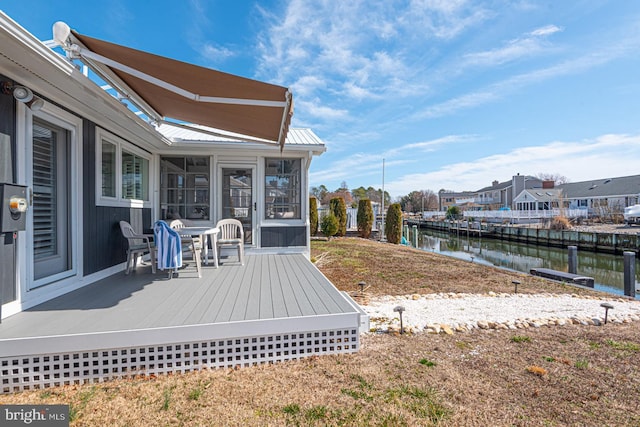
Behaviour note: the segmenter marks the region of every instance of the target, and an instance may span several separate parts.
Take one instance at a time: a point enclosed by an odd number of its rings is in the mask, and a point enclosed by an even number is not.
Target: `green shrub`
[[[357,217],[357,224],[358,230],[360,237],[365,238],[369,238],[371,233],[374,218],[373,217],[373,211],[370,199],[361,199],[358,204]]]
[[[310,231],[310,235],[313,236],[317,235],[318,229],[318,218],[317,199],[314,197],[310,197],[309,202],[309,209]]]
[[[449,219],[456,219],[460,216],[461,212],[460,208],[457,206],[449,206],[447,209],[446,214],[446,218]]]
[[[401,242],[402,232],[402,226],[403,220],[401,206],[398,202],[390,205],[387,212],[387,216],[385,222],[385,233],[387,241],[391,243],[398,244]]]
[[[338,221],[333,213],[329,213],[322,219],[321,226],[321,230],[324,235],[329,238],[337,233],[338,229]]]
[[[338,222],[338,229],[336,234],[339,236],[345,236],[346,234],[347,215],[346,206],[343,197],[336,197],[331,199],[329,204],[330,212],[334,215]]]

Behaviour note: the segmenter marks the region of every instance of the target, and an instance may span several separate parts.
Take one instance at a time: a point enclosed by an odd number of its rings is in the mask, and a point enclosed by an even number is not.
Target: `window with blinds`
[[[34,123],[33,130],[33,191],[34,195],[32,208],[33,212],[33,229],[34,259],[36,260],[56,255],[58,251],[57,246],[58,233],[57,220],[58,213],[57,204],[57,152],[56,148],[57,134],[52,130],[38,124]]]

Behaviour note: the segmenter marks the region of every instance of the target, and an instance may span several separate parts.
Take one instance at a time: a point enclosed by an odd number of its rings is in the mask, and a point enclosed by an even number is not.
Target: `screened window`
[[[161,157],[161,163],[160,202],[162,219],[176,219],[180,218],[191,219],[210,219],[210,167],[209,157],[202,157],[191,156],[187,157]]]
[[[116,145],[106,141],[102,141],[102,158],[101,162],[102,170],[102,196],[111,197],[116,198]]]
[[[96,168],[97,172],[96,183],[98,197],[97,204],[112,206],[148,206],[150,201],[149,192],[150,160],[149,154],[137,148],[120,138],[101,129],[97,129],[96,155],[97,159]]]
[[[301,159],[266,159],[265,170],[265,219],[301,219]]]
[[[148,200],[149,161],[132,153],[122,150],[122,196],[124,199],[137,200]]]

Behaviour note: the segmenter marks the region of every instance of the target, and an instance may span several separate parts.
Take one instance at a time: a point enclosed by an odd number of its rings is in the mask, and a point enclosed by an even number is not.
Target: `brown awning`
[[[291,94],[287,88],[250,79],[175,60],[81,35],[74,31],[73,35],[82,45],[71,51],[94,64],[98,62],[101,67],[106,67],[131,89],[150,107],[161,116],[154,119],[173,119],[201,125],[279,143],[282,150],[293,112],[293,103]]]

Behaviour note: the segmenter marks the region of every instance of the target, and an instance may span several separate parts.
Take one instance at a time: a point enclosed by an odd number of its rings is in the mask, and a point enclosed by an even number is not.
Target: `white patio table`
[[[205,264],[207,266],[209,261],[208,252],[208,239],[211,235],[212,243],[212,249],[214,262],[214,266],[218,268],[217,239],[220,229],[212,226],[186,226],[175,230],[182,236],[191,236],[189,237],[199,236],[201,239],[203,247],[203,256]]]

